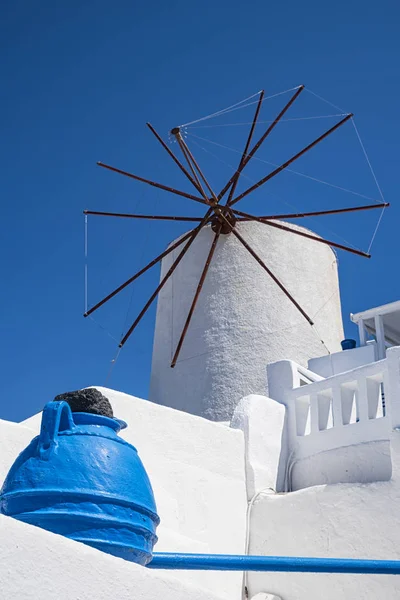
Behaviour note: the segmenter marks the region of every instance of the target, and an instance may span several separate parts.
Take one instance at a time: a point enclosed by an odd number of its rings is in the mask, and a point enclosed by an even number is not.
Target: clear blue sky
[[[383,218],[370,260],[339,254],[343,312],[347,335],[357,335],[354,326],[348,324],[348,313],[399,299],[398,266],[398,200],[399,112],[399,6],[394,0],[375,3],[352,0],[327,3],[314,1],[274,3],[258,0],[245,3],[229,0],[128,2],[80,1],[35,3],[19,0],[3,2],[1,25],[1,164],[2,168],[1,303],[1,418],[19,420],[39,409],[56,394],[85,386],[104,384],[117,345],[97,324],[83,318],[83,209],[190,214],[202,214],[196,206],[95,167],[97,159],[187,189],[179,173],[144,126],[149,119],[164,136],[170,127],[227,106],[263,88],[270,94],[302,83],[336,104],[355,113],[358,127],[386,198],[392,205]],[[89,221],[89,300],[91,304],[162,250],[168,241],[186,229],[174,224],[98,221]],[[336,143],[319,150],[297,168],[312,175],[378,197],[367,169],[349,155],[351,126]],[[147,397],[154,318],[153,309],[119,357],[107,385],[140,396]],[[159,279],[157,270],[95,318],[116,338],[136,314]],[[269,191],[295,201],[296,208],[345,206],[361,200],[337,195],[324,186],[304,188],[304,180],[282,176]],[[271,139],[267,160],[276,161],[329,124],[312,121],[308,130],[301,121],[298,131],[282,123],[282,138]],[[333,221],[329,227],[357,246],[367,247],[378,213]],[[255,199],[243,201],[242,211],[288,210],[288,206],[259,193]],[[329,114],[333,110],[308,95],[309,104],[300,105],[294,115]],[[222,141],[221,129],[197,130],[198,135]],[[203,155],[211,178],[217,181],[221,168]],[[328,222],[306,223],[319,233],[329,236]],[[270,168],[259,163],[251,176],[261,178]],[[237,163],[236,154],[223,158]],[[231,137],[231,147],[241,140]]]

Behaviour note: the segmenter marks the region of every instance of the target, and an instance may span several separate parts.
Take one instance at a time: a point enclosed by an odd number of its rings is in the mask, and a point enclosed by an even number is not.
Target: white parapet
[[[282,556],[296,556],[393,560],[400,560],[399,540],[400,534],[400,520],[398,514],[400,498],[399,479],[367,485],[352,484],[322,485],[287,494],[266,494],[258,497],[252,508],[250,519],[250,536],[249,553],[253,555]],[[398,600],[400,596],[400,576],[371,575],[284,573],[248,573],[247,584],[250,599],[261,591],[278,595],[284,600]],[[394,451],[394,461],[398,463],[399,455]],[[392,432],[395,438],[400,437],[399,432]]]
[[[316,324],[313,328],[286,295],[233,235],[221,235],[176,366],[171,368],[171,360],[182,331],[213,237],[210,227],[203,229],[159,295],[157,313],[150,392],[150,400],[217,421],[228,421],[241,398],[250,394],[267,394],[265,382],[265,364],[286,358],[305,365],[310,358],[340,350],[340,342],[343,337],[336,256],[327,245],[257,223],[245,222],[237,226],[240,233]],[[163,260],[161,277],[165,275],[179,253],[179,247]],[[290,224],[293,229],[308,231]]]
[[[369,364],[377,360],[376,343],[372,342],[365,346],[362,346],[317,358],[311,359],[308,364],[309,370],[323,377],[330,377],[337,374],[342,373],[366,364]]]
[[[400,420],[400,347],[388,349],[387,358],[324,379],[306,371],[291,361],[281,361],[268,366],[269,385],[273,398],[285,405],[287,414],[285,425],[285,443],[282,447],[282,453],[287,457],[284,485],[278,484],[278,490],[289,491],[324,483],[355,482],[364,483],[388,480],[392,477],[392,466],[390,441],[392,430],[398,427]]]
[[[217,593],[198,585],[192,585],[179,581],[179,574],[165,571],[154,571],[98,551],[88,546],[13,519],[0,514],[0,560],[1,600],[107,600],[221,600]]]
[[[258,395],[251,395],[241,400],[235,410],[230,427],[242,430],[244,434],[245,448],[245,460],[247,491],[248,500],[250,503],[256,495],[265,490],[276,490],[280,487],[284,477],[286,458],[284,450],[286,440],[281,438],[284,434],[285,406],[267,397]]]

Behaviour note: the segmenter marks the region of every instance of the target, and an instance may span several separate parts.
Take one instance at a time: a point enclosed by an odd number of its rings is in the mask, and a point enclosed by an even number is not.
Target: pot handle
[[[72,430],[75,428],[70,407],[68,403],[64,401],[53,401],[46,404],[43,410],[42,416],[41,427],[39,438],[39,451],[41,456],[50,451],[57,445],[57,436],[60,431]]]

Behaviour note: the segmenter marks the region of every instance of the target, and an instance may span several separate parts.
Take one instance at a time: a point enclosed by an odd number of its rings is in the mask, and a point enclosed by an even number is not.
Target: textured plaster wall
[[[215,592],[183,583],[171,573],[150,570],[100,552],[82,544],[0,515],[0,596],[2,600],[103,600],[217,600],[218,596]]]
[[[372,343],[365,346],[358,347],[354,349],[347,350],[321,357],[311,359],[308,364],[308,368],[313,372],[325,378],[330,377],[336,374],[342,373],[358,367],[364,365],[375,362],[376,358],[376,343]]]
[[[393,432],[391,443],[394,468],[393,479],[387,482],[368,484],[340,484],[313,487],[288,494],[264,494],[255,501],[251,513],[250,554],[389,559],[400,559],[400,518],[399,514],[400,492],[400,432]],[[267,592],[281,596],[285,600],[339,600],[374,600],[379,597],[388,600],[397,600],[400,596],[400,576],[339,575],[251,573],[248,580],[250,597],[259,592]]]
[[[243,432],[162,406],[119,392],[100,387],[99,389],[111,402],[115,416],[128,422],[128,428],[120,434],[136,447],[152,482],[161,523],[157,531],[159,541],[155,548],[156,551],[214,553],[243,553],[245,542],[246,516],[246,496]],[[225,574],[216,572],[194,572],[187,571],[175,575],[184,581],[195,582],[211,590],[217,589],[232,600],[240,598],[242,577],[240,573]],[[41,415],[36,415],[23,424],[38,431]],[[22,447],[26,445],[24,436]]]
[[[314,383],[301,386],[299,366],[291,361],[281,361],[268,365],[267,371],[270,391],[276,401],[286,407],[280,462],[287,466],[278,472],[277,491],[292,491],[316,485],[342,483],[365,483],[390,480],[392,473],[391,442],[392,429],[398,422],[395,417],[400,406],[399,379],[400,348],[391,348],[388,353],[388,360],[354,367],[354,351],[350,350],[342,353],[350,359],[346,366],[343,362],[344,373],[324,379],[308,371],[302,373],[310,378],[319,377]],[[366,417],[356,420],[356,402],[352,407],[353,415],[351,424],[343,425],[341,413],[336,413],[338,405],[343,411],[343,403],[353,396],[345,396],[348,389],[358,389],[357,403],[359,412]],[[318,423],[318,413],[314,412],[321,399],[332,398],[332,403],[329,407],[331,419],[327,423],[312,427],[312,421]],[[380,389],[376,381],[385,380],[386,413],[384,417],[381,411]],[[368,412],[375,402],[379,410],[376,414]],[[306,417],[310,427],[303,429]],[[307,402],[311,402],[311,410],[307,412]],[[300,432],[296,429],[300,422]]]
[[[325,451],[319,453],[313,456],[301,459],[290,464],[288,470],[288,486],[292,491],[325,483],[366,483],[390,480],[392,473],[391,448],[389,440],[383,440],[369,443],[361,443]]]
[[[0,420],[0,487],[14,461],[17,456],[30,442],[36,434],[35,427],[32,428],[11,422]]]
[[[250,394],[266,394],[265,364],[286,358],[305,365],[310,358],[326,354],[327,350],[320,340],[321,336],[331,352],[339,351],[343,333],[341,317],[336,256],[328,246],[257,223],[240,223],[238,230],[316,323],[313,329],[275,283],[233,235],[221,236],[177,364],[174,369],[170,368],[171,359],[187,316],[212,239],[210,227],[203,229],[159,296],[153,354],[150,400],[159,404],[170,406],[217,421],[228,421],[241,398]],[[165,274],[178,254],[178,248],[163,260],[161,277]]]
[[[247,496],[249,503],[262,490],[266,489],[279,490],[280,481],[284,479],[286,453],[282,449],[286,446],[284,425],[285,419],[285,407],[272,399],[261,395],[251,395],[241,400],[235,410],[230,427],[239,429],[243,431],[245,442],[245,453]]]

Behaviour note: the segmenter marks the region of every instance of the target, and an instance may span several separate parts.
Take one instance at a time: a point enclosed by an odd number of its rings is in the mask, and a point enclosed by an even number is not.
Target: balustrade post
[[[342,405],[342,391],[340,385],[334,385],[332,391],[332,405],[333,427],[335,428],[343,426]]]
[[[395,347],[387,349],[387,356],[386,360],[387,364],[387,375],[388,385],[385,384],[385,393],[386,413],[388,410],[391,415],[393,428],[400,427],[400,347]]]
[[[367,377],[363,376],[357,378],[357,417],[360,422],[364,422],[368,421],[369,417],[369,413],[368,408],[369,405],[368,400],[368,392]]]
[[[374,319],[376,335],[377,349],[377,359],[379,360],[384,359],[386,354],[385,335],[383,322],[383,318],[381,315],[377,315]]]
[[[310,420],[311,434],[318,433],[319,431],[319,414],[318,399],[318,395],[316,394],[312,394],[310,398]]]

